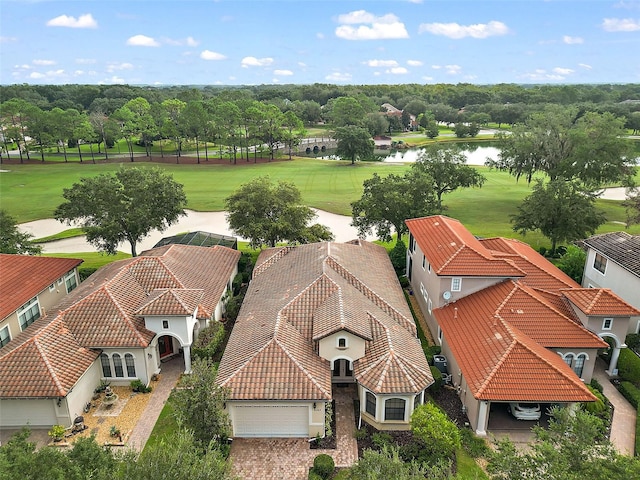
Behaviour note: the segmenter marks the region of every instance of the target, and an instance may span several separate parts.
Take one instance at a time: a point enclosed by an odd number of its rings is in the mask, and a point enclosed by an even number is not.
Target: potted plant
[[[51,429],[48,433],[48,437],[49,436],[52,438],[53,442],[59,442],[64,438],[65,432],[66,430],[64,426],[60,425],[53,425]]]

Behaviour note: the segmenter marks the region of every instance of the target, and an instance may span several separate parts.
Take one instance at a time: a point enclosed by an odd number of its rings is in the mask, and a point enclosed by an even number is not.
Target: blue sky
[[[0,83],[61,84],[211,84],[238,85],[284,83],[307,84],[316,82],[342,84],[455,83],[640,83],[640,0],[501,0],[497,1],[459,0],[336,1],[332,0],[165,0],[96,0],[92,1],[0,0]]]

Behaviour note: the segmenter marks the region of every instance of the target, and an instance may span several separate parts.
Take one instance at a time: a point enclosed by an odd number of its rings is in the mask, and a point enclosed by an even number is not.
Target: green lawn
[[[409,166],[384,164],[376,162],[361,162],[352,167],[349,162],[319,160],[305,158],[262,164],[240,162],[236,165],[214,165],[210,164],[190,165],[162,164],[162,168],[173,174],[176,180],[185,186],[189,208],[199,211],[219,211],[224,209],[224,199],[242,184],[257,176],[268,175],[275,179],[293,182],[301,191],[304,202],[310,206],[338,214],[350,215],[350,203],[360,198],[363,181],[374,174],[401,173]],[[0,173],[0,206],[15,217],[19,223],[44,218],[51,218],[55,207],[63,201],[62,192],[83,177],[114,171],[121,165],[148,167],[150,163],[126,161],[122,163],[97,164],[85,163],[18,165],[2,165],[8,172]],[[481,189],[462,189],[444,197],[444,203],[448,208],[444,213],[461,221],[473,234],[481,236],[504,236],[520,238],[537,248],[542,245],[548,246],[548,241],[536,233],[521,238],[510,229],[509,217],[517,212],[517,205],[530,191],[530,186],[522,179],[518,182],[509,174],[478,167],[488,179]],[[600,232],[622,229],[626,216],[618,201],[598,201],[599,207],[606,211],[608,223],[601,228]],[[640,225],[629,229],[629,233],[640,233]]]

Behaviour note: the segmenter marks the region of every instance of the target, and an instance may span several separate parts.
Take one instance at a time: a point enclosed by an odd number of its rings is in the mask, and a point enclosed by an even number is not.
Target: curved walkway
[[[610,378],[606,372],[606,364],[602,359],[598,358],[594,370],[593,377],[602,385],[604,393],[614,407],[614,412],[611,430],[610,439],[616,449],[620,454],[633,456],[635,445],[635,429],[637,412],[631,405],[610,382]]]

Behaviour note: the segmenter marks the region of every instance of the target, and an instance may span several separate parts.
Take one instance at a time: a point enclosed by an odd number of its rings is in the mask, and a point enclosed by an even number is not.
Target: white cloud
[[[584,42],[583,38],[579,37],[573,37],[566,35],[564,36],[563,37],[563,42],[570,45],[575,44],[583,44]]]
[[[394,68],[387,69],[385,72],[385,73],[392,74],[404,74],[408,73],[408,70],[404,67],[392,67]]]
[[[249,56],[243,58],[241,62],[242,67],[246,68],[256,66],[270,66],[273,62],[273,58],[268,57],[259,59],[253,56]]]
[[[26,70],[33,68],[29,65],[27,64],[23,64],[21,65],[15,65],[14,68],[19,69],[28,69]]]
[[[407,60],[407,64],[410,66],[416,67],[424,65],[423,64],[423,62],[418,60]]]
[[[352,75],[348,73],[334,72],[325,77],[326,81],[339,82],[348,82],[352,79]]]
[[[470,37],[478,39],[482,39],[494,36],[501,36],[509,33],[509,28],[503,22],[497,21],[490,21],[489,23],[483,24],[461,25],[457,23],[435,23],[421,24],[419,27],[419,33],[427,32],[436,35],[445,36],[454,39],[461,39],[466,37]]]
[[[16,42],[18,38],[14,37],[0,36],[0,43],[9,43]]]
[[[614,18],[605,18],[602,23],[602,27],[605,31],[612,32],[629,32],[636,31],[640,30],[640,19],[636,19],[628,18],[624,19]]]
[[[316,34],[316,38],[320,40],[323,40],[325,37],[323,33],[320,32]]]
[[[448,74],[460,74],[461,72],[462,67],[458,65],[443,65],[445,66],[437,65],[432,65],[431,68],[436,70],[440,70],[442,69]]]
[[[35,65],[46,66],[55,65],[56,63],[55,61],[51,60],[37,59],[35,59],[31,62]]]
[[[76,60],[75,58],[75,63],[80,64],[94,64],[97,62],[96,59],[77,58]]]
[[[274,75],[283,76],[289,76],[293,75],[293,72],[290,70],[274,70]]]
[[[108,73],[112,73],[116,71],[126,70],[130,70],[134,68],[133,64],[126,62],[122,62],[124,63],[109,63],[107,66],[106,70]]]
[[[198,46],[200,42],[194,39],[193,37],[189,36],[186,40],[186,45],[192,47]]]
[[[582,63],[577,64],[582,68],[589,70],[591,70],[593,67],[590,65]]]
[[[432,81],[435,79],[432,77],[428,76],[424,76],[421,78],[425,81]]]
[[[560,81],[566,79],[563,75],[555,73],[556,74],[549,73],[543,69],[537,69],[532,72],[523,74],[521,77],[530,81],[540,82],[549,81]]]
[[[557,67],[552,70],[555,74],[556,74],[565,76],[574,73],[574,71],[573,69],[558,67]]]
[[[154,38],[139,34],[131,37],[126,41],[126,44],[131,46],[154,47],[159,47],[160,43],[154,39]]]
[[[115,76],[112,76],[110,80],[109,81],[110,83],[119,84],[124,84],[125,82],[125,80],[123,78]]]
[[[335,31],[335,35],[340,38],[348,40],[369,40],[409,38],[409,36],[404,24],[393,14],[388,14],[381,16],[377,16],[364,10],[359,10],[345,14],[339,15],[336,21],[340,24]]]
[[[161,43],[165,43],[169,45],[176,46],[181,46],[196,47],[201,43],[190,36],[185,39],[179,39],[163,38]]]
[[[82,70],[75,70],[73,74],[75,75],[73,76],[80,76],[84,75],[85,72]]]
[[[45,77],[45,75],[39,72],[32,72],[29,76],[29,78],[34,79],[40,79]]]
[[[205,50],[200,53],[200,58],[204,60],[222,60],[226,59],[226,56],[222,54],[208,50]]]
[[[97,28],[98,24],[91,14],[82,14],[77,19],[73,16],[61,15],[50,20],[45,25],[55,27],[80,28]]]
[[[394,60],[377,60],[373,59],[375,60],[369,60],[363,63],[371,67],[394,67],[398,65],[398,62]]]

